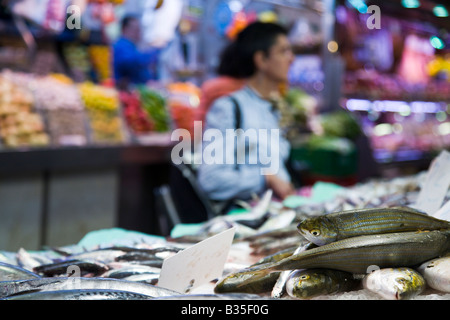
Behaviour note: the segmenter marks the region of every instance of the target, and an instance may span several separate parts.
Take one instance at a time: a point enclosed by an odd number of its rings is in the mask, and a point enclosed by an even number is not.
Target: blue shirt
[[[125,38],[121,37],[113,46],[113,62],[114,76],[116,81],[124,79],[128,80],[131,84],[143,84],[152,79],[156,79],[156,75],[151,73],[150,66],[156,63],[160,49],[155,49],[145,52],[140,52],[133,42]]]
[[[225,143],[227,129],[235,130],[235,121],[234,104],[228,95],[215,100],[206,117],[206,123],[204,127],[202,163],[198,170],[198,178],[201,187],[211,199],[218,200],[241,199],[245,200],[250,199],[253,193],[260,194],[266,190],[265,177],[262,168],[268,169],[285,181],[290,181],[290,177],[285,166],[290,150],[290,144],[283,136],[279,127],[279,112],[274,110],[270,102],[262,98],[253,90],[247,86],[232,94],[239,103],[241,112],[241,128],[245,133],[238,138],[239,143],[231,144]],[[223,163],[208,163],[206,157],[213,155],[218,156],[210,150],[220,151],[223,155]],[[242,145],[245,141],[245,159],[239,158],[236,162],[236,145]],[[210,139],[207,135],[208,129],[215,129],[216,133],[220,132],[224,139]],[[225,159],[235,159],[233,164]],[[239,161],[238,170],[236,170],[235,163]],[[268,155],[264,159],[261,155]],[[221,157],[213,157],[220,160]]]

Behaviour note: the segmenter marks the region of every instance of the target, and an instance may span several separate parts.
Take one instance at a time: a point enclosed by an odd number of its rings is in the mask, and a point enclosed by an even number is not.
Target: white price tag
[[[414,207],[430,215],[434,216],[436,212],[440,209],[443,201],[450,185],[450,153],[444,150],[439,155],[433,162],[428,171],[425,183],[419,193],[418,198]]]
[[[231,228],[221,233],[204,240],[182,251],[171,257],[164,260],[158,282],[158,286],[174,290],[181,293],[189,293],[192,289],[222,276],[224,267],[235,233],[235,228]]]
[[[450,221],[450,201],[446,201],[448,202],[438,210],[433,216],[438,219]]]

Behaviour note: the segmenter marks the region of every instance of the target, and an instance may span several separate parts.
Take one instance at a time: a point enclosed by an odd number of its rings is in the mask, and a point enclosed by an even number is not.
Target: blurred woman
[[[235,199],[249,200],[253,194],[260,194],[270,188],[279,199],[283,199],[294,192],[290,177],[284,164],[289,155],[290,149],[289,142],[281,135],[279,125],[279,113],[274,106],[273,101],[279,97],[279,88],[281,83],[287,83],[289,69],[294,58],[287,34],[287,30],[279,25],[271,23],[254,22],[241,31],[237,37],[234,44],[230,47],[233,66],[233,77],[245,79],[245,84],[243,88],[229,95],[221,97],[214,101],[206,116],[205,133],[210,129],[215,129],[211,132],[220,132],[224,138],[203,142],[203,162],[199,168],[198,175],[199,182],[202,188],[213,201],[229,201]],[[225,137],[229,129],[236,129],[236,112],[240,113],[240,128],[244,133],[251,129],[255,132],[279,133],[278,138],[275,142],[260,135],[255,139],[250,138],[245,133],[243,142],[245,146],[245,162],[237,161],[235,146],[227,143]],[[224,161],[206,161],[205,157],[212,150],[221,151]],[[266,155],[270,153],[270,163],[261,160],[261,150],[266,151]],[[275,172],[262,171],[274,163],[278,163]],[[231,164],[224,160],[235,159]],[[257,159],[256,163],[248,159]]]

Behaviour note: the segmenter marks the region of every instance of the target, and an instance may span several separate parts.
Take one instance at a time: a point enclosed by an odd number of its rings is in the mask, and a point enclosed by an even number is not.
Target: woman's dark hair
[[[254,54],[259,51],[262,51],[267,56],[271,47],[275,44],[276,40],[279,35],[287,35],[289,31],[280,25],[273,23],[255,22],[250,24],[243,30],[239,33],[235,41],[225,48],[222,54],[222,59],[218,69],[219,74],[225,74],[239,78],[246,78],[252,76],[256,71],[256,67],[254,63]]]
[[[231,42],[225,47],[221,53],[220,58],[220,62],[216,71],[218,75],[223,75],[232,77],[237,78],[242,78],[238,57],[236,53],[236,42]]]

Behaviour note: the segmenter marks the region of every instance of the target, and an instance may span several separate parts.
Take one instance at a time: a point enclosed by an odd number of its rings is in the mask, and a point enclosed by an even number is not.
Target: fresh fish
[[[0,282],[0,299],[8,296],[26,293],[32,291],[45,291],[78,290],[83,290],[87,289],[96,290],[117,290],[130,292],[144,295],[152,297],[157,297],[170,296],[179,294],[178,292],[149,284],[125,280],[102,278],[68,277],[47,277],[36,279],[24,280],[6,281]]]
[[[146,300],[153,299],[152,297],[145,295],[131,292],[116,290],[92,289],[86,289],[82,290],[72,290],[50,291],[43,291],[27,293],[14,296],[10,296],[2,299],[3,300]]]
[[[0,281],[17,280],[40,278],[40,276],[39,275],[35,273],[18,266],[9,264],[7,263],[0,262]]]
[[[238,272],[228,276],[223,280],[218,282],[215,287],[214,290],[215,293],[248,293],[259,294],[269,292],[272,290],[281,272],[275,272],[266,274],[262,276],[257,272],[256,273],[248,272]]]
[[[409,268],[385,268],[383,269],[376,270],[365,276],[362,282],[364,288],[375,293],[381,297],[388,300],[404,300],[411,299],[423,292],[426,285],[425,280],[419,272]]]
[[[53,262],[52,260],[41,255],[33,255],[29,253],[29,252],[22,248],[20,248],[16,254],[16,258],[18,265],[28,270],[33,270],[33,268],[37,267],[43,264],[49,264]]]
[[[436,290],[444,292],[450,293],[450,255],[445,257],[439,258],[428,261],[424,263],[418,267],[418,271],[422,274],[425,279],[427,285]]]
[[[104,264],[100,262],[86,259],[87,260],[65,260],[60,262],[56,262],[51,264],[41,265],[34,268],[33,271],[38,274],[45,276],[67,275],[69,270],[75,267],[79,269],[81,275],[91,274],[98,275],[103,273],[107,271],[108,267]]]
[[[160,268],[151,267],[147,266],[139,265],[128,265],[130,266],[125,266],[121,268],[115,268],[107,271],[102,274],[101,273],[101,277],[110,278],[120,279],[133,275],[148,273],[149,274],[159,274],[161,270]]]
[[[318,245],[322,245],[347,238],[364,235],[414,231],[421,230],[433,230],[450,229],[450,222],[444,220],[440,220],[410,208],[404,207],[396,207],[394,208],[375,208],[352,210],[332,213],[318,217],[306,219],[298,224],[298,229],[301,234],[310,241]]]
[[[159,278],[159,274],[153,273],[143,273],[139,274],[134,274],[120,279],[123,280],[136,282],[140,282],[155,285],[158,283]]]
[[[70,255],[65,258],[65,260],[87,260],[91,259],[104,263],[115,261],[116,257],[123,256],[126,252],[120,249],[110,248],[112,249],[102,249],[92,250],[84,252],[73,254]]]
[[[286,287],[286,283],[291,273],[291,271],[282,271],[280,275],[272,290],[271,295],[274,298],[281,298],[285,292]],[[300,246],[294,251],[294,255],[309,249],[310,247],[311,249],[311,243],[306,243],[308,244]]]
[[[238,273],[229,275],[216,284],[223,286],[229,279],[238,278],[245,282],[247,278],[253,282],[259,277],[265,277],[268,273],[289,270],[315,268],[322,268],[333,269],[358,274],[365,274],[372,265],[380,268],[397,267],[408,267],[417,265],[437,257],[444,255],[450,251],[450,230],[444,231],[416,232],[405,232],[354,237],[338,241],[302,252],[272,263],[261,264]]]
[[[291,272],[286,283],[286,291],[290,297],[304,299],[310,299],[322,295],[326,295],[354,290],[362,282],[354,278],[353,274],[346,272],[330,269],[307,269],[305,270],[298,270]]]

